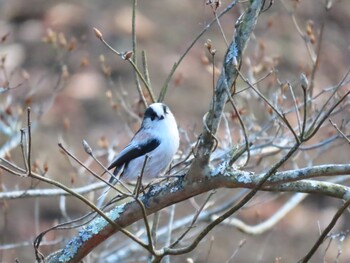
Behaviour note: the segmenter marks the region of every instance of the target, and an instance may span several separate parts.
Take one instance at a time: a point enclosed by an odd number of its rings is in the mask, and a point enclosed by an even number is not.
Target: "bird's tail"
[[[97,199],[97,207],[100,209],[102,209],[102,207],[104,204],[107,196],[110,189],[110,186],[109,186],[105,187],[105,188],[103,192]]]
[[[100,210],[101,209],[105,202],[105,200],[111,187],[107,185],[100,197],[97,198],[97,206]],[[116,167],[114,171],[113,170],[113,174],[109,180],[109,183],[114,185],[116,184],[118,180],[116,179],[122,167]]]

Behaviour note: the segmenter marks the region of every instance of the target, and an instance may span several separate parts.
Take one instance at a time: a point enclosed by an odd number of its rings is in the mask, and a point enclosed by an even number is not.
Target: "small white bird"
[[[141,126],[130,142],[116,157],[108,167],[109,170],[115,168],[113,172],[114,176],[118,176],[121,170],[120,178],[126,181],[135,181],[140,175],[145,161],[145,157],[147,154],[149,158],[146,163],[142,179],[142,182],[147,182],[164,174],[169,166],[179,146],[179,135],[176,121],[168,106],[162,103],[153,103],[146,109]],[[116,183],[115,177],[111,177],[109,181],[111,183]],[[104,198],[103,194],[99,199]]]

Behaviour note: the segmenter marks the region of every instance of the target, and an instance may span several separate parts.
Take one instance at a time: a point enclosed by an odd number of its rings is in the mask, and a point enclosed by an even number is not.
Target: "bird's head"
[[[176,121],[173,115],[168,106],[162,103],[153,103],[147,108],[145,112],[144,117],[142,124],[142,127],[146,129],[156,129],[160,132],[164,129],[168,131],[173,129],[177,130],[177,126]]]

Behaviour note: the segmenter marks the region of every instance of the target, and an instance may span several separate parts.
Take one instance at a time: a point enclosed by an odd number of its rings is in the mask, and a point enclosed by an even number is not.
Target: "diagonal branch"
[[[243,52],[256,25],[258,17],[263,6],[264,1],[260,0],[253,1],[239,22],[233,39],[228,48],[224,60],[222,70],[216,85],[216,91],[213,97],[212,105],[209,106],[209,111],[206,117],[205,126],[200,137],[195,160],[190,169],[187,179],[192,180],[200,179],[195,176],[199,175],[198,171],[205,169],[209,162],[210,156],[215,140],[215,135],[218,129],[223,112],[228,96],[226,92],[227,88],[234,86],[238,73],[238,68],[242,61]]]

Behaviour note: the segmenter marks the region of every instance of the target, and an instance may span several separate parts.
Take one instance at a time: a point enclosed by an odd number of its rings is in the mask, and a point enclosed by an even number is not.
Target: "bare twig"
[[[161,212],[159,211],[157,212],[154,213],[154,214],[152,226],[151,233],[154,246],[155,248],[157,244],[157,233],[160,217]]]
[[[332,94],[329,96],[328,97],[327,101],[325,102],[319,111],[319,112],[310,126],[309,130],[312,130],[321,116],[323,114],[324,114],[326,108],[328,104],[338,91],[341,87],[345,84],[346,80],[350,73],[350,66],[344,75],[344,76],[341,80],[335,87],[333,90]],[[325,121],[321,122],[322,121],[318,122],[322,124]],[[346,97],[345,95],[344,99]],[[315,131],[317,131],[316,128]],[[328,117],[324,118],[325,119]]]
[[[132,11],[132,54],[132,58],[131,58],[134,65],[137,65],[137,46],[136,27],[136,16],[137,0],[133,0]],[[135,70],[134,75],[135,73],[135,82],[137,89],[139,92],[140,98],[143,102],[146,108],[148,104],[144,96],[142,96],[143,94],[141,86],[139,80],[138,74]]]
[[[263,5],[263,1],[257,0],[256,1],[252,1],[250,6],[246,12],[243,19],[239,24],[235,32],[235,36],[228,49],[225,56],[221,73],[216,86],[216,92],[214,98],[214,106],[210,106],[206,119],[206,125],[204,126],[202,134],[200,138],[195,160],[192,164],[187,178],[190,180],[198,180],[197,176],[200,174],[197,170],[201,170],[208,165],[212,148],[215,142],[213,139],[214,138],[218,128],[227,98],[226,88],[234,86],[234,84],[238,75],[238,68],[241,62],[244,50],[255,27],[260,12]]]
[[[350,205],[350,194],[348,194],[348,199],[341,207],[336,213],[333,217],[331,221],[328,225],[324,230],[314,245],[304,258],[303,258],[297,262],[303,263],[305,263],[309,262],[309,261],[314,254],[322,243],[323,243],[327,235],[328,235],[335,225],[340,217],[346,210]]]
[[[116,191],[120,193],[125,196],[127,196],[129,195],[123,192],[108,181],[103,178],[94,172],[70,152],[70,151],[65,148],[62,143],[59,143],[58,146],[70,157],[78,163],[83,167],[91,174],[97,179],[103,182],[107,185],[112,188]],[[127,187],[126,189],[130,191]]]
[[[266,104],[277,114],[282,121],[288,128],[293,135],[296,141],[296,142],[300,143],[300,139],[299,137],[291,126],[289,122],[286,118],[284,114],[279,112],[279,110],[271,104],[267,98],[257,89],[251,84],[250,84],[249,80],[244,77],[240,71],[238,71],[238,73],[245,83],[247,83],[250,87],[259,97],[263,99]]]
[[[128,52],[122,53],[116,50],[105,41],[102,34],[98,29],[94,28],[95,33],[96,35],[105,46],[114,53],[120,57],[124,60],[128,61],[135,71],[137,75],[142,81],[146,88],[153,102],[154,101],[156,100],[151,96],[153,96],[152,92],[147,82],[140,71],[137,66],[133,61],[131,57],[132,57],[132,52]],[[146,108],[148,105],[146,99],[140,86],[141,85],[137,86],[139,94]]]
[[[212,191],[207,197],[206,199],[201,206],[196,212],[196,213],[193,217],[192,221],[185,231],[168,247],[172,248],[176,247],[180,242],[194,226],[200,214],[203,210],[205,206],[213,195],[216,193]]]
[[[314,128],[310,128],[306,133],[306,138],[303,140],[307,140],[314,136],[327,119],[338,105],[350,94],[350,90],[346,92],[344,96],[340,98],[337,102],[332,105],[329,110],[324,113],[323,116],[320,121],[316,124],[316,119],[315,121],[312,125],[313,127],[315,123],[316,127]]]
[[[169,84],[170,81],[173,75],[180,64],[185,57],[195,44],[210,27],[216,22],[217,22],[217,18],[215,17],[195,38],[190,44],[183,54],[181,56],[177,62],[175,62],[163,86],[159,96],[158,101],[163,101],[165,97]],[[237,4],[238,0],[234,0],[216,17],[220,18],[230,10]]]
[[[341,136],[342,137],[350,144],[350,139],[348,137],[350,136],[348,136],[342,132],[334,122],[333,123],[331,119],[329,119],[329,121],[331,124],[337,131]]]
[[[293,89],[292,85],[289,83],[287,83],[288,86],[291,94],[292,96],[293,101],[294,105],[297,118],[298,123],[299,133],[302,134],[302,130],[301,125],[302,127],[299,111],[296,100]]]
[[[143,49],[142,52],[142,62],[144,73],[145,78],[148,83],[148,84],[150,88],[151,91],[152,89],[152,87],[149,73],[148,68],[147,58],[146,53]]]
[[[231,95],[231,94],[228,89],[225,89],[226,92],[230,102],[237,116],[240,123],[241,128],[242,128],[245,140],[245,142],[247,153],[247,157],[244,165],[245,167],[248,163],[250,159],[250,144],[249,139],[246,128],[239,111],[235,105],[235,104]]]

